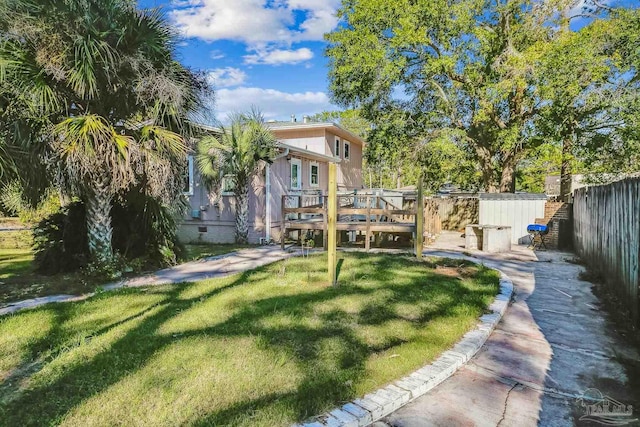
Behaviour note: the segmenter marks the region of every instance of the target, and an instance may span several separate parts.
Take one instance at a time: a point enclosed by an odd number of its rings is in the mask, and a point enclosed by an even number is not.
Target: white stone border
[[[294,425],[291,427],[354,427],[367,426],[385,417],[410,402],[425,394],[451,376],[477,353],[484,344],[505,313],[513,293],[513,284],[510,278],[500,270],[494,268],[500,275],[500,291],[492,304],[488,307],[491,312],[480,317],[480,322],[476,328],[465,334],[461,340],[449,350],[444,352],[432,363],[393,383],[333,410],[303,423]],[[480,264],[478,260],[468,260]]]

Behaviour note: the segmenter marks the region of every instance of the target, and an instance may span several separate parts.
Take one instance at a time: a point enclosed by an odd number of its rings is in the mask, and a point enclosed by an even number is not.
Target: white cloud
[[[223,39],[244,42],[252,48],[269,44],[288,45],[297,42],[322,40],[324,33],[331,31],[337,26],[338,20],[335,14],[340,2],[339,0],[185,0],[174,2],[174,10],[169,13],[186,37],[196,37],[208,41],[222,40]],[[304,13],[304,19],[296,24],[295,13]]]
[[[310,49],[306,48],[302,48],[294,50],[279,49],[269,50],[257,50],[255,54],[244,56],[245,64],[265,64],[270,65],[293,64],[297,64],[312,59],[314,55]]]
[[[220,68],[209,71],[207,77],[210,83],[217,88],[222,88],[242,85],[247,80],[247,74],[243,71],[237,68],[229,67],[224,68]]]
[[[296,114],[300,120],[304,114],[311,115],[322,111],[335,109],[325,92],[308,92],[292,93],[284,92],[273,89],[267,89],[252,87],[239,87],[230,89],[221,89],[216,92],[216,115],[217,119],[224,122],[228,117],[230,113],[247,111],[253,106],[258,107],[266,119],[288,120],[291,114]]]
[[[210,52],[210,58],[214,60],[221,59],[225,57],[225,54],[220,50],[214,50]]]

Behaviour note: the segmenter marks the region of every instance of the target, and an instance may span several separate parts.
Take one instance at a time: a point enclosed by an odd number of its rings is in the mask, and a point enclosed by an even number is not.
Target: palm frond
[[[275,154],[277,141],[274,135],[265,125],[262,117],[256,109],[247,114],[234,113],[230,118],[230,126],[222,126],[222,134],[219,138],[205,137],[198,143],[196,159],[196,163],[206,185],[210,188],[214,188],[219,185],[223,176],[233,174],[236,186],[240,191],[259,170],[261,161],[271,162]]]
[[[146,125],[141,130],[141,141],[153,141],[153,150],[160,154],[180,158],[186,157],[187,151],[187,146],[183,137],[180,135],[163,127],[152,125]]]
[[[91,114],[66,119],[55,126],[54,130],[56,134],[60,135],[60,146],[64,155],[74,152],[81,152],[85,155],[94,155],[100,145],[109,144],[114,134],[113,129],[105,119],[99,116]]]
[[[199,140],[196,149],[195,162],[204,184],[209,191],[216,189],[220,185],[222,178],[226,173],[226,169],[224,166],[226,162],[226,155],[229,151],[228,147],[224,146],[216,137],[210,136],[206,136]]]

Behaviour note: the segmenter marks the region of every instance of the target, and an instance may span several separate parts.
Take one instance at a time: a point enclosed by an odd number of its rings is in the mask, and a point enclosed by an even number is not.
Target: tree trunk
[[[248,243],[249,223],[249,209],[248,205],[249,191],[248,185],[245,185],[235,194],[236,198],[236,242],[240,244],[244,244]]]
[[[113,261],[112,238],[113,230],[111,222],[111,208],[112,196],[107,184],[103,182],[95,184],[89,193],[86,202],[86,219],[88,238],[89,251],[93,261],[101,265],[105,265]]]
[[[560,197],[562,201],[568,202],[570,201],[572,186],[572,163],[573,159],[572,155],[573,147],[572,136],[566,136],[563,141],[561,170]]]
[[[516,158],[514,154],[508,154],[503,163],[502,173],[501,177],[500,186],[500,193],[515,193],[515,180]]]
[[[485,190],[490,193],[493,193],[498,191],[495,181],[495,172],[492,164],[490,151],[486,148],[475,143],[475,148],[478,159],[480,163]]]

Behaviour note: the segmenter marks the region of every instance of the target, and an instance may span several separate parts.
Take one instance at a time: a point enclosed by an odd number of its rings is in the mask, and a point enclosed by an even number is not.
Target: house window
[[[346,141],[344,141],[344,159],[349,160],[350,158],[350,143]]]
[[[338,139],[336,139],[335,143],[335,147],[334,154],[336,157],[340,157],[340,140]]]
[[[187,156],[187,157],[187,168],[183,189],[183,194],[189,196],[194,196],[194,160],[192,155]]]
[[[310,178],[309,182],[311,187],[318,187],[319,185],[319,167],[318,163],[314,162],[310,162]]]
[[[291,159],[290,163],[291,173],[290,188],[294,190],[298,190],[302,188],[301,177],[301,159]]]
[[[222,195],[227,196],[235,195],[234,194],[235,188],[236,188],[234,179],[235,175],[225,175],[222,179],[221,185]]]

